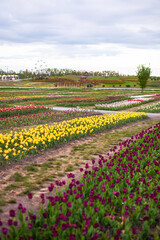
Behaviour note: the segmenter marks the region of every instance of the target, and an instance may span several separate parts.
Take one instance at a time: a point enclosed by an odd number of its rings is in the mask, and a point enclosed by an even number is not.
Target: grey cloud
[[[114,0],[110,1],[102,0],[97,1],[91,0],[81,0],[77,1],[73,0],[46,0],[30,0],[26,1],[22,0],[2,0],[0,3],[0,7],[3,11],[0,17],[0,40],[18,43],[32,43],[39,42],[48,44],[69,45],[110,43],[119,43],[136,47],[152,47],[159,46],[160,38],[160,29],[159,25],[160,19],[159,9],[160,5],[159,0],[129,0]],[[138,27],[135,32],[134,27]]]

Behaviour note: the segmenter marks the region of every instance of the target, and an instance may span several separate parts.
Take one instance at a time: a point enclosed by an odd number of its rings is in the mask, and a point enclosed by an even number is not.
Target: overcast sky
[[[152,75],[160,75],[160,0],[0,0],[0,68],[6,71],[11,69],[16,70],[25,69],[34,70],[36,63],[44,67],[59,68],[100,71],[107,70],[113,70],[123,74],[136,74],[137,66],[141,64],[150,65],[152,71]]]

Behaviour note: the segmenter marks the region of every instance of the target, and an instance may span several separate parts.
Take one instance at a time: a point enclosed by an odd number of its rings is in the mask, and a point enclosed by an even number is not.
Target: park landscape
[[[67,78],[39,79],[23,80],[14,82],[1,82],[0,97],[0,224],[0,239],[67,239],[71,240],[78,239],[90,240],[101,239],[135,239],[158,240],[160,236],[160,155],[160,100],[160,94],[158,81],[149,80],[148,84],[141,93],[136,77],[121,78],[113,77],[107,81],[101,78],[79,81],[71,76]]]

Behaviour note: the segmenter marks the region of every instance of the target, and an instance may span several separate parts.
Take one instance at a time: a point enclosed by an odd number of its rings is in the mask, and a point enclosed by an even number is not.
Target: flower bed
[[[47,99],[45,100],[50,99],[55,99],[53,100],[58,99],[61,97],[63,97],[63,95],[57,95],[53,96],[55,95],[51,96],[44,95],[42,96],[33,96],[35,97],[29,96],[20,97],[22,96],[18,97],[12,98],[2,98],[1,96],[0,101],[0,102],[5,103],[7,102],[8,103],[20,102],[34,100],[38,100],[45,99],[43,100]]]
[[[112,97],[105,98],[96,99],[94,96],[94,98],[86,99],[88,100],[84,99],[80,100],[79,99],[71,100],[66,100],[59,102],[61,103],[56,104],[56,106],[72,107],[76,107],[77,105],[80,106],[93,106],[97,103],[99,102],[103,104],[104,103],[109,102],[107,103],[114,102],[125,99],[127,99],[121,96],[115,96],[117,97],[111,96]]]
[[[45,97],[49,97],[46,95],[41,96],[39,95],[35,95],[33,96],[21,96],[9,97],[5,98],[7,97],[0,97],[0,101],[3,102],[5,102],[14,101],[12,102],[16,101],[29,99],[40,98]]]
[[[97,113],[90,111],[78,111],[74,110],[66,111],[57,111],[51,110],[53,111],[42,112],[44,113],[31,114],[15,116],[0,118],[0,129],[11,129],[15,127],[29,126],[32,125],[45,124],[51,122],[57,122],[70,119],[77,117],[84,117],[94,115],[98,114]]]
[[[54,123],[53,125],[39,125],[38,127],[29,129],[28,131],[25,129],[18,133],[12,131],[8,134],[0,134],[0,164],[4,164],[14,159],[16,161],[26,154],[31,153],[36,153],[39,149],[51,147],[54,145],[74,139],[79,138],[98,131],[104,130],[108,128],[113,128],[121,124],[132,121],[136,121],[137,119],[141,119],[147,117],[146,113],[142,113],[122,112],[124,113],[119,113],[108,115],[98,115],[89,117],[81,118],[76,118],[71,120],[65,121],[59,124]]]
[[[143,107],[140,107],[137,111],[143,112],[141,111],[145,112],[154,113],[159,113],[160,111],[160,102],[156,103],[155,103],[151,105]]]
[[[95,109],[110,110],[122,110],[133,107],[141,105],[145,103],[151,102],[156,100],[157,99],[149,98],[144,98],[142,99],[130,99],[122,101],[110,103],[111,104],[105,103],[107,104],[97,104],[95,105]]]
[[[48,110],[43,106],[39,105],[33,106],[35,105],[28,105],[26,106],[19,106],[7,108],[1,108],[0,111],[0,117],[3,118],[1,117],[6,117],[16,115],[14,116],[18,115],[22,115],[32,113],[43,112]]]
[[[48,188],[49,192],[48,196],[40,195],[41,206],[37,215],[31,209],[28,213],[21,203],[19,204],[17,218],[14,210],[9,210],[10,217],[8,221],[9,230],[3,226],[2,220],[0,223],[2,230],[2,240],[7,239],[36,239],[40,240],[54,239],[85,240],[112,239],[117,240],[124,239],[129,240],[144,239],[160,239],[160,168],[160,123],[155,126],[147,129],[123,142],[119,143],[119,149],[115,146],[110,150],[113,154],[108,153],[106,160],[101,154],[97,164],[93,159],[91,167],[87,162],[84,169],[79,170],[84,174],[80,180],[76,180],[73,172],[66,175],[71,179],[70,183],[65,190],[58,192],[52,194],[53,190],[65,185],[65,181],[58,181],[50,184]],[[32,194],[30,193],[27,197],[32,201]],[[44,206],[45,201],[49,201],[47,207]]]
[[[144,98],[153,97],[157,95],[155,94],[150,95],[152,94],[148,95],[139,95],[135,96],[134,94],[134,96],[130,96],[130,98],[134,99],[137,98],[135,99],[140,99]]]
[[[47,95],[42,95],[44,96],[39,95],[29,96],[15,96],[14,98],[12,94],[12,97],[7,97],[7,99],[5,95],[5,97],[1,96],[0,99],[0,101],[10,101],[11,100],[12,101],[17,100],[21,100],[31,98],[31,99],[34,98],[39,97],[37,98],[41,97],[39,98],[43,97],[47,97]]]
[[[74,95],[68,96],[67,94],[66,96],[62,95],[49,96],[43,95],[45,96],[37,96],[31,97],[33,96],[27,97],[18,97],[14,98],[2,99],[0,101],[1,105],[3,103],[9,104],[14,103],[18,102],[17,103],[22,105],[21,101],[22,103],[23,101],[23,105],[29,104],[27,103],[32,100],[32,104],[36,104],[35,100],[36,101],[39,101],[39,104],[43,104],[47,105],[49,104],[53,104],[57,106],[74,107],[76,107],[78,103],[79,106],[90,106],[94,105],[99,102],[102,103],[108,102],[117,101],[121,99],[127,99],[122,96],[115,96],[101,97],[81,97]]]

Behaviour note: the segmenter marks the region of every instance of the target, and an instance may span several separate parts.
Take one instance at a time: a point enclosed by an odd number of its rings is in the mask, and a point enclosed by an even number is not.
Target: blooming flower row
[[[8,100],[9,99],[14,99],[12,100],[17,99],[30,98],[45,97],[51,97],[58,96],[58,97],[63,95],[61,94],[65,95],[64,94],[63,92],[62,94],[57,93],[51,94],[53,93],[41,94],[35,94],[36,92],[34,94],[29,96],[28,94],[28,96],[24,95],[19,95],[12,97],[14,96],[10,97],[5,98],[7,97],[6,96],[2,96],[1,95],[0,100],[4,99]]]
[[[80,106],[93,106],[98,102],[102,103],[111,102],[119,101],[121,98],[121,100],[125,98],[121,95],[117,96],[109,96],[106,98],[99,97],[81,98],[80,100],[80,98],[69,100],[62,100],[57,104],[55,105],[59,106],[72,107],[76,107],[77,105]]]
[[[111,104],[97,104],[95,105],[95,109],[99,109],[112,110],[117,110],[124,109],[130,107],[141,105],[143,103],[149,102],[155,100],[151,98],[142,98],[144,99],[140,98],[142,99],[130,99],[122,101],[110,103]]]
[[[38,95],[34,95],[33,97],[31,96],[19,96],[14,98],[10,97],[6,98],[7,97],[0,97],[0,101],[3,102],[13,102],[26,100],[39,99],[45,98],[46,99],[55,98],[63,96],[64,95],[58,95],[54,96],[53,94],[53,96],[43,95],[44,96]]]
[[[145,100],[141,99],[128,99],[128,101],[133,102],[143,102]]]
[[[2,165],[5,162],[13,159],[17,159],[21,158],[25,154],[38,152],[38,149],[51,147],[54,145],[71,140],[74,138],[79,138],[84,136],[88,134],[91,134],[95,132],[100,130],[104,130],[108,128],[113,128],[121,124],[131,121],[135,121],[138,119],[144,118],[147,116],[145,113],[141,113],[123,112],[124,113],[119,113],[107,115],[99,115],[88,117],[71,119],[73,120],[64,121],[58,124],[54,123],[53,125],[40,125],[35,128],[30,128],[29,130],[23,129],[20,133],[11,131],[9,134],[0,134],[0,161]]]
[[[142,112],[140,111],[146,112],[155,113],[159,113],[160,111],[160,102],[156,103],[153,104],[148,106],[144,106],[140,107],[137,111],[139,111]]]
[[[28,105],[24,106],[20,106],[5,108],[1,108],[0,111],[0,117],[3,117],[15,115],[21,115],[29,113],[33,113],[32,112],[34,113],[40,111],[47,111],[47,110],[44,106],[38,105],[34,106],[36,105]]]
[[[89,111],[67,110],[69,111],[55,111],[54,110],[50,111],[37,113],[35,115],[35,112],[30,114],[25,115],[21,115],[15,116],[15,115],[8,117],[0,118],[0,129],[12,129],[15,127],[29,126],[32,125],[45,124],[51,122],[57,122],[65,120],[68,120],[77,117],[84,117],[88,116],[95,115],[95,112]]]
[[[107,159],[100,155],[97,163],[93,159],[91,167],[87,162],[85,168],[81,168],[80,171],[83,175],[79,182],[71,172],[67,175],[70,180],[69,184],[64,191],[54,193],[54,189],[65,185],[66,181],[58,181],[50,184],[48,188],[49,192],[48,196],[40,195],[41,206],[37,215],[33,210],[27,212],[22,204],[18,204],[18,217],[12,208],[9,213],[8,228],[2,226],[4,222],[0,221],[2,232],[2,240],[7,239],[44,239],[78,240],[81,239],[87,240],[110,239],[118,240],[123,239],[160,239],[159,219],[160,209],[160,161],[158,153],[160,144],[160,123],[155,126],[147,129],[125,141],[120,143],[118,149],[115,145],[107,155]],[[32,201],[32,195],[30,192],[27,197]],[[48,201],[47,207],[43,204]]]
[[[0,100],[5,102],[6,101],[10,101],[13,100],[11,101],[18,100],[29,99],[27,98],[31,99],[30,98],[32,99],[36,97],[44,97],[44,94],[43,96],[39,95],[34,95],[34,97],[30,96],[17,96],[13,98],[14,97],[6,97],[8,98],[4,97],[0,97]]]

